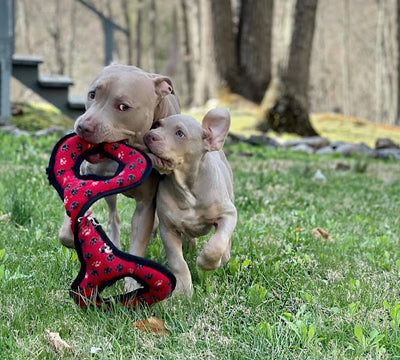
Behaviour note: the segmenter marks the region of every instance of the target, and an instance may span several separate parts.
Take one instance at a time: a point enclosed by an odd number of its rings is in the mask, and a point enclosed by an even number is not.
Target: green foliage
[[[400,176],[397,163],[370,159],[364,171],[334,171],[336,161],[352,163],[355,159],[312,156],[239,144],[226,146],[234,174],[238,224],[232,240],[231,258],[227,265],[214,272],[202,272],[195,267],[196,255],[208,237],[200,238],[197,250],[186,251],[186,257],[192,274],[195,291],[193,299],[174,297],[149,309],[141,308],[133,312],[117,305],[109,312],[78,309],[68,295],[68,289],[80,267],[75,251],[64,248],[58,243],[57,235],[63,216],[62,204],[56,192],[48,184],[45,172],[50,152],[56,141],[56,137],[18,137],[0,134],[0,349],[1,359],[165,359],[394,359],[400,352],[400,305],[398,297],[400,265],[398,210],[395,205],[400,203]],[[171,333],[162,337],[142,332],[130,325],[135,321],[153,315],[164,320]],[[118,204],[122,221],[122,243],[127,250],[131,216],[134,208],[133,201],[121,196]],[[74,349],[59,354],[46,339],[46,329],[58,333]],[[162,242],[158,238],[151,241],[146,257],[167,265]],[[93,211],[105,228],[107,211],[103,201],[95,204]],[[333,240],[318,239],[309,232],[317,226],[326,229]],[[313,180],[313,174],[320,168],[328,180],[323,183]]]
[[[13,108],[18,109],[18,115],[12,115],[11,123],[22,130],[33,131],[40,130],[47,127],[54,126],[59,126],[67,129],[73,127],[73,121],[62,114],[59,110],[52,106],[41,103],[17,103],[13,104]]]

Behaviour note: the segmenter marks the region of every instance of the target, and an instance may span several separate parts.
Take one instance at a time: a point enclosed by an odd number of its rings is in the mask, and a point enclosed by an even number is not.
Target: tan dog
[[[151,127],[154,121],[167,116],[180,113],[180,108],[172,86],[171,80],[164,76],[148,73],[136,67],[120,65],[112,65],[103,69],[89,87],[85,113],[78,118],[75,123],[75,130],[78,135],[87,141],[92,143],[111,142],[123,140],[128,140],[129,144],[144,149],[143,136]],[[123,194],[136,199],[136,209],[132,218],[132,230],[130,240],[130,253],[140,256],[144,255],[153,230],[155,207],[155,195],[159,178],[159,176],[154,170],[152,174],[140,187]],[[116,246],[120,247],[120,222],[116,205],[116,196],[106,198],[109,208],[109,219],[108,226],[109,236]],[[97,156],[93,156],[88,159],[91,163],[86,163],[86,167],[83,172],[109,175],[115,173],[115,163],[108,159],[102,159]],[[73,235],[70,229],[69,219],[67,215],[59,233],[59,238],[62,244],[69,247],[73,247]]]
[[[155,168],[167,175],[160,182],[157,194],[157,212],[160,223],[159,228],[162,241],[166,251],[169,265],[177,279],[177,285],[176,290],[191,295],[193,291],[190,272],[187,264],[184,259],[182,249],[182,240],[192,240],[197,237],[208,234],[214,225],[215,231],[197,258],[197,265],[204,270],[214,270],[230,259],[231,237],[237,222],[237,213],[234,205],[233,178],[230,166],[222,150],[221,150],[230,126],[230,115],[228,109],[218,108],[208,112],[204,118],[201,126],[192,116],[180,115],[174,115],[161,120],[155,123],[152,130],[145,135],[145,143],[152,153],[151,157]]]

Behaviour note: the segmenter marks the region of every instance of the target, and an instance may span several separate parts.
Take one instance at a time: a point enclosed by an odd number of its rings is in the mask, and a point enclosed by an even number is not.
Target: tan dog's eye
[[[182,130],[180,130],[180,129],[176,131],[176,135],[181,138],[185,136]]]
[[[129,109],[129,106],[128,106],[124,104],[120,104],[119,106],[118,104],[118,109],[121,111],[125,111]]]
[[[88,99],[93,100],[95,97],[95,91],[90,91],[88,94]]]

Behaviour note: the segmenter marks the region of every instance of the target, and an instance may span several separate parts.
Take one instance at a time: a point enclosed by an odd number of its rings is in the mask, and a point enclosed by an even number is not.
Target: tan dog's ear
[[[154,79],[155,88],[157,94],[163,97],[170,94],[175,94],[174,91],[173,87],[172,82],[168,77],[160,76],[156,76]]]
[[[207,151],[213,151],[220,150],[222,147],[229,130],[230,124],[230,111],[226,108],[216,108],[207,112],[202,122],[202,126],[205,132],[204,141]]]

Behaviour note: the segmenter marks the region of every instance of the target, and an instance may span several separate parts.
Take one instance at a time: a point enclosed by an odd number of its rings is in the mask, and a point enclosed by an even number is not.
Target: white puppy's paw
[[[221,265],[221,256],[211,253],[213,254],[208,254],[204,249],[198,256],[196,262],[197,266],[203,270],[209,271],[214,270],[220,267]]]

